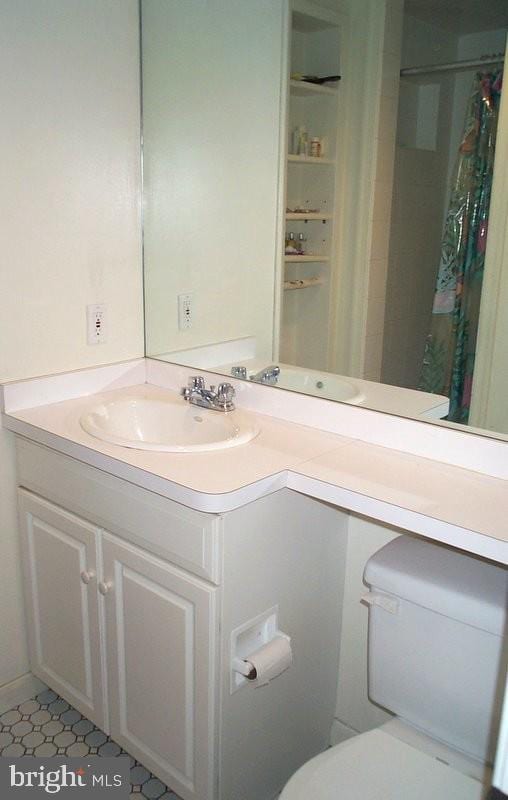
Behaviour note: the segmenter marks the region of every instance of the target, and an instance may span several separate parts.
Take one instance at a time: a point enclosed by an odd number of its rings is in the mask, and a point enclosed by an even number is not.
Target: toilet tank
[[[495,733],[499,719],[502,691],[500,678],[502,641],[506,621],[507,571],[502,567],[449,548],[407,536],[401,536],[385,546],[367,562],[363,580],[372,589],[365,598],[369,604],[369,698],[427,734],[482,761],[493,761]]]

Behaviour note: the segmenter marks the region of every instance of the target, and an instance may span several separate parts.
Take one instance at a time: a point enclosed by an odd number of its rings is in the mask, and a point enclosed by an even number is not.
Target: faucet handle
[[[233,405],[233,399],[235,395],[235,389],[230,383],[224,382],[218,385],[217,390],[217,401],[221,404],[232,407]]]
[[[191,376],[188,380],[188,386],[190,389],[199,390],[205,388],[205,381],[204,377],[200,376]]]
[[[227,382],[223,382],[218,385],[217,390],[217,395],[220,397],[224,397],[228,400],[232,400],[235,395],[235,389],[231,384]]]

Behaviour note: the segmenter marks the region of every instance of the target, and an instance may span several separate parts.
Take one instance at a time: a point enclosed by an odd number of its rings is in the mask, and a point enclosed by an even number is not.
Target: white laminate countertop
[[[299,424],[250,410],[262,431],[253,441],[237,447],[205,453],[165,453],[137,450],[106,443],[87,434],[78,423],[81,414],[101,400],[142,390],[152,396],[168,396],[169,389],[144,383],[141,361],[124,370],[113,367],[111,373],[94,371],[75,388],[76,379],[59,376],[11,385],[5,395],[4,425],[13,432],[200,511],[221,514],[285,487],[381,522],[414,532],[505,564],[508,560],[508,482],[504,479]],[[185,402],[173,391],[174,402]],[[60,396],[70,398],[54,402]]]

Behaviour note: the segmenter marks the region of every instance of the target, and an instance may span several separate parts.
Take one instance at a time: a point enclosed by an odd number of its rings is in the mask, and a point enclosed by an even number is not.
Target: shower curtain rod
[[[482,59],[460,61],[448,63],[406,68],[400,70],[400,76],[405,77],[417,75],[448,71],[471,69],[499,64],[503,64],[505,55],[504,53],[500,53],[497,57]]]

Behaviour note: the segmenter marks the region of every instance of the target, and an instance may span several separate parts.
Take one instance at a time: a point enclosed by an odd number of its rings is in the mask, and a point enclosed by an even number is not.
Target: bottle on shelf
[[[298,236],[298,240],[297,244],[298,254],[301,255],[305,255],[306,253],[305,246],[305,242],[307,241],[305,236],[303,233],[299,233]]]
[[[309,140],[306,128],[302,126],[299,126],[295,128],[293,136],[293,150],[295,155],[302,156],[307,156],[309,151]]]
[[[299,254],[295,237],[295,233],[291,232],[287,234],[285,248],[285,255],[297,255]]]

